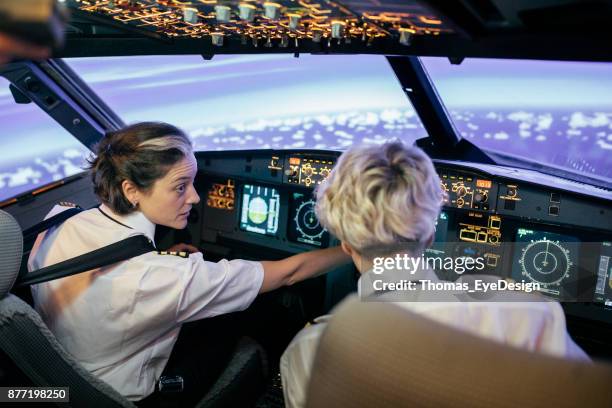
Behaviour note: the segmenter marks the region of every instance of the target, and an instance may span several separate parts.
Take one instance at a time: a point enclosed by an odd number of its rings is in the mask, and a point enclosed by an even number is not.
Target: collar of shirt
[[[149,220],[142,212],[138,210],[126,215],[121,215],[112,211],[112,209],[104,204],[101,204],[99,208],[104,214],[115,221],[143,234],[152,241],[155,246],[154,240],[156,225]]]
[[[386,270],[382,273],[378,274],[371,269],[364,273],[359,279],[360,280],[373,281],[377,279],[382,279],[388,282],[403,280],[412,281],[429,280],[433,282],[437,282],[440,281],[433,269],[432,268],[419,266],[416,270],[411,271],[394,268],[392,269]]]
[[[436,282],[440,281],[434,271],[426,266],[420,265],[415,269],[411,270],[395,268],[386,269],[381,273],[376,273],[371,269],[364,273],[358,280],[358,290],[359,296],[363,299],[369,299],[378,300],[387,299],[393,301],[407,301],[416,299],[419,295],[418,291],[394,291],[386,289],[380,290],[374,288],[380,288],[382,282],[388,283],[409,282],[418,282],[422,280],[427,281]]]

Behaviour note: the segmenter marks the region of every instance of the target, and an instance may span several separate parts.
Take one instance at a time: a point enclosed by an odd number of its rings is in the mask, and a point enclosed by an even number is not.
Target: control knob
[[[487,202],[488,198],[487,192],[479,192],[475,194],[474,199],[475,201],[479,203],[483,203]]]
[[[298,173],[298,167],[296,166],[290,166],[290,168],[285,171],[285,174],[290,177],[297,177]]]
[[[309,165],[302,167],[302,172],[306,177],[310,177],[313,173],[313,170],[311,166]]]

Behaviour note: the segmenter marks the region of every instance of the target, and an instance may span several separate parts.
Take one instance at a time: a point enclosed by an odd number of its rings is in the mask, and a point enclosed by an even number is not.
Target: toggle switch
[[[198,10],[195,8],[184,8],[183,11],[183,17],[185,22],[191,24],[197,24],[198,22]]]
[[[216,19],[218,22],[228,22],[230,21],[231,11],[230,7],[222,5],[216,5],[215,7]]]
[[[332,21],[331,24],[331,37],[335,39],[340,39],[343,37],[346,24],[344,22],[340,21]]]
[[[243,21],[251,22],[254,20],[255,16],[256,7],[251,4],[243,3],[242,2],[239,6],[239,15],[240,19],[245,20]]]
[[[274,20],[276,20],[280,18],[281,5],[277,3],[269,2],[267,2],[263,4],[264,10],[264,15],[268,18]]]

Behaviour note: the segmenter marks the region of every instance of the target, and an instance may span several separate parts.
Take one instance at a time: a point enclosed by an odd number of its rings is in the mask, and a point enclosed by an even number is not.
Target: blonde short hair
[[[379,146],[357,146],[351,148],[342,154],[328,179],[319,186],[316,192],[317,199],[316,213],[322,225],[339,239],[347,243],[362,255],[385,252],[390,253],[402,243],[415,242],[411,248],[422,251],[427,240],[434,234],[436,221],[439,214],[443,195],[439,178],[429,157],[418,147],[409,147],[399,142],[393,142]]]

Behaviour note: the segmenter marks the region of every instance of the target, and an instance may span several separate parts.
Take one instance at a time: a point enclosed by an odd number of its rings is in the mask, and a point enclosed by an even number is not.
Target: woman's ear
[[[123,180],[121,185],[123,193],[126,199],[131,202],[133,206],[137,205],[139,201],[139,191],[137,187],[131,181],[127,180]]]
[[[349,244],[344,241],[341,241],[341,247],[343,251],[344,252],[348,255],[352,257],[355,251],[354,250]]]

